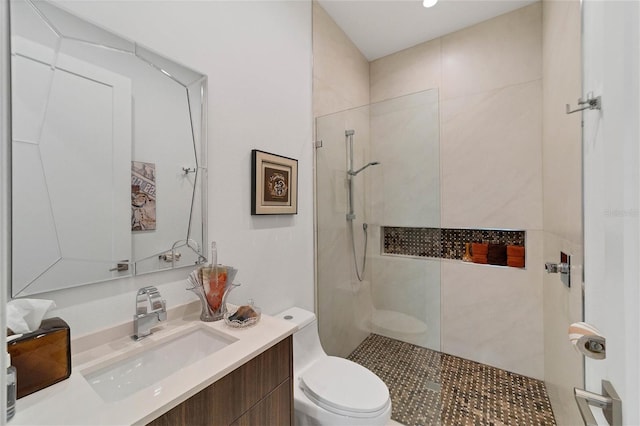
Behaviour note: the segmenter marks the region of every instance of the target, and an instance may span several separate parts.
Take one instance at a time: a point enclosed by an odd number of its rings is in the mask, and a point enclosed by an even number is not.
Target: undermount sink
[[[113,362],[107,361],[102,365],[83,371],[82,375],[105,402],[114,402],[124,399],[145,388],[159,382],[163,379],[223,348],[234,342],[232,338],[225,337],[203,328],[195,328],[184,333],[171,336],[156,342],[147,349],[133,350],[131,354]]]

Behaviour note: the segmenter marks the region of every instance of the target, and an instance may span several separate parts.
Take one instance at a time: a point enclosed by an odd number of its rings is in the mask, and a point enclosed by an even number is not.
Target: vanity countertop
[[[72,374],[68,379],[17,400],[16,416],[10,422],[10,426],[25,425],[116,425],[145,424],[163,414],[293,333],[296,329],[296,325],[268,315],[263,315],[258,323],[248,328],[238,329],[227,326],[221,321],[206,323],[199,320],[199,311],[195,312],[193,303],[171,313],[168,320],[155,329],[152,335],[138,342],[133,341],[126,333],[130,334],[131,324],[124,324],[105,331],[72,340]],[[126,398],[113,402],[105,402],[85,379],[83,373],[122,358],[136,351],[141,351],[158,345],[158,341],[170,340],[174,336],[182,335],[199,328],[223,336],[234,341],[227,346],[191,364]]]

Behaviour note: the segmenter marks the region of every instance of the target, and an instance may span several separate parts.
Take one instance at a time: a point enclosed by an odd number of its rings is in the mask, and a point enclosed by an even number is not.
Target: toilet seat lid
[[[384,411],[389,405],[389,392],[387,387],[381,379],[369,370],[351,361],[337,357],[329,356],[323,358],[315,363],[300,376],[300,387],[306,395],[316,403],[326,409],[335,413],[360,417],[368,417],[377,415]]]

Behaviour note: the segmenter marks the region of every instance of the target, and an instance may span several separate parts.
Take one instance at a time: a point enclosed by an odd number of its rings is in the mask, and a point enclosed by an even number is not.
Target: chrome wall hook
[[[601,110],[602,104],[601,96],[594,97],[592,92],[587,93],[587,97],[586,101],[581,98],[578,99],[578,105],[583,106],[572,110],[569,104],[566,104],[566,114],[570,114],[588,109],[591,110]]]

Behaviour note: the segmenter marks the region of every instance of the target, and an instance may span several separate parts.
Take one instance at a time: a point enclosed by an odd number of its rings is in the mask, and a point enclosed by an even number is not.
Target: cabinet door
[[[291,336],[263,353],[259,355],[242,366],[213,384],[213,395],[211,400],[211,408],[222,424],[230,424],[237,419],[282,383],[292,376],[292,345]]]
[[[183,403],[166,413],[146,425],[149,426],[177,426],[185,425],[184,416],[184,412],[186,403]]]
[[[252,408],[233,423],[232,426],[252,426],[256,425],[269,426],[284,426],[292,424],[291,413],[291,408],[292,388],[291,379],[288,379]]]

